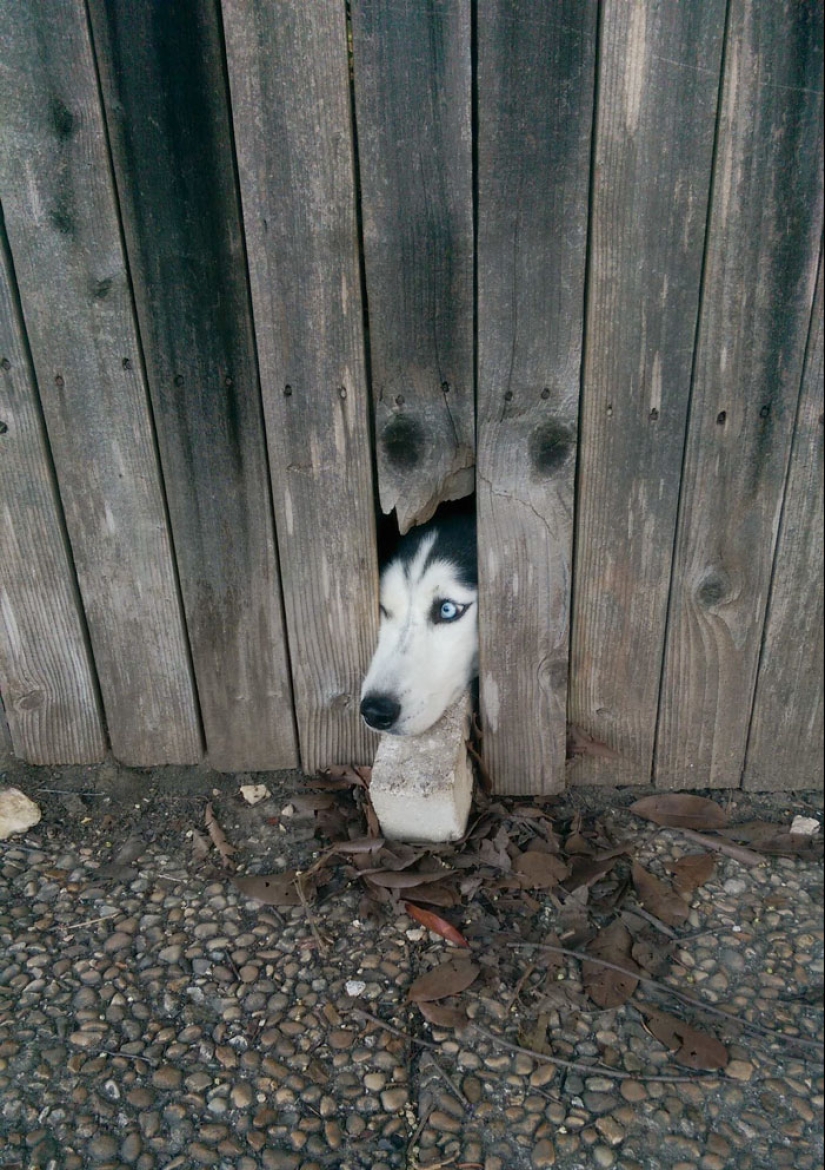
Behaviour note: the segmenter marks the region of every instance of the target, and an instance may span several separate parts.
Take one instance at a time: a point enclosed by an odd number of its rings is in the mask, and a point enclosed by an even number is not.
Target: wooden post
[[[84,0],[25,3],[3,0],[0,6],[0,179],[7,230],[52,453],[114,755],[132,765],[196,762],[203,752],[167,518],[109,160]]]
[[[260,395],[232,149],[230,117],[217,3],[148,5],[140,0],[92,0],[90,8],[130,267],[153,406],[209,762],[223,772],[296,766],[297,752]]]
[[[498,791],[548,793],[563,788],[571,582],[574,478],[576,462],[597,6],[572,2],[517,7],[501,0],[478,6],[478,486],[480,618],[480,682],[485,756]]]
[[[814,292],[822,228],[822,89],[823,17],[821,5],[780,0],[766,5],[734,0],[729,11],[725,71],[705,271],[664,668],[656,758],[656,783],[674,787],[727,787],[740,785],[778,527]]]
[[[31,764],[95,763],[102,759],[106,750],[94,674],[49,455],[23,328],[13,293],[14,283],[6,240],[0,232],[0,497],[3,515],[0,551],[0,686],[15,753]]]
[[[335,762],[363,762],[371,759],[375,744],[358,715],[360,684],[374,646],[377,623],[377,566],[355,201],[345,16],[343,6],[331,0],[288,0],[275,6],[265,0],[224,0],[223,13],[247,245],[302,764],[306,771]]]
[[[570,704],[570,722],[617,753],[613,758],[581,755],[569,767],[573,782],[650,783],[670,583],[709,198],[725,12],[724,0],[695,4],[652,4],[647,0],[609,0],[603,5],[594,169],[578,500]]]
[[[400,531],[427,520],[441,501],[469,495],[474,483],[473,241],[471,115],[470,0],[401,5],[389,0],[356,0],[351,9],[363,234],[369,313],[369,329],[378,486],[383,512],[395,510]]]

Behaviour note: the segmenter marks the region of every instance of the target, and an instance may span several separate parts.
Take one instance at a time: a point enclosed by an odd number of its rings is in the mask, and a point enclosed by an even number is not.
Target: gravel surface
[[[339,872],[312,905],[279,910],[242,895],[214,849],[199,859],[192,830],[202,833],[207,799],[232,846],[238,873],[270,873],[311,866],[320,849],[311,817],[297,814],[291,800],[304,779],[297,774],[226,778],[199,768],[139,773],[107,764],[95,769],[29,769],[11,763],[0,776],[39,803],[44,819],[22,837],[0,843],[0,1167],[163,1170],[214,1166],[227,1170],[406,1170],[424,1166],[472,1170],[614,1167],[650,1170],[817,1170],[823,1163],[822,1049],[789,1043],[682,1005],[682,1018],[719,1036],[731,1059],[716,1077],[691,1074],[647,1031],[637,998],[616,1009],[599,1010],[581,993],[578,962],[566,959],[547,985],[540,952],[508,943],[471,942],[483,975],[460,999],[471,1023],[462,1033],[426,1023],[406,992],[416,977],[457,952],[406,915],[401,900],[368,913],[358,881]],[[711,880],[696,893],[665,983],[748,1021],[809,1040],[822,1041],[822,862],[771,856],[755,869],[723,856]],[[558,802],[558,812],[605,816],[653,868],[690,850],[673,830],[654,832],[626,809],[642,791],[573,790]],[[738,820],[759,817],[788,824],[795,812],[821,819],[822,795],[716,795],[721,802],[734,800]],[[266,782],[271,797],[250,809],[239,796],[239,785]],[[556,1058],[584,1067],[560,1068],[528,1053],[543,1039]],[[462,929],[472,926],[475,903],[443,912]],[[539,898],[533,916],[553,928],[553,902]],[[657,1005],[679,1015],[679,1004],[657,999]]]

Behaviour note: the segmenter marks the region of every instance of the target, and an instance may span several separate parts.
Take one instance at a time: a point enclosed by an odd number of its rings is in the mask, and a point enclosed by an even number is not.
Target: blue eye
[[[468,607],[466,604],[459,604],[449,600],[439,600],[434,603],[433,607],[432,620],[436,623],[447,623],[456,621],[462,616]]]

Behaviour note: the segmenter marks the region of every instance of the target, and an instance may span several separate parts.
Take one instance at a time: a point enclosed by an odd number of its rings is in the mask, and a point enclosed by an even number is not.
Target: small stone
[[[97,1134],[90,1142],[88,1147],[90,1156],[94,1162],[102,1162],[115,1157],[117,1153],[118,1145],[117,1140],[112,1136],[105,1134]]]
[[[612,1116],[598,1117],[594,1125],[602,1137],[608,1142],[610,1146],[617,1146],[625,1139],[625,1131]]]
[[[621,1095],[626,1101],[635,1103],[647,1099],[648,1095],[647,1090],[643,1084],[637,1081],[631,1080],[626,1080],[621,1083],[619,1091]]]
[[[472,1104],[476,1104],[480,1101],[483,1094],[483,1087],[482,1083],[477,1077],[471,1076],[465,1076],[462,1082],[462,1089],[466,1097]]]
[[[182,1074],[180,1070],[171,1065],[162,1065],[155,1070],[152,1077],[152,1083],[155,1088],[164,1089],[176,1089],[180,1087],[183,1079]]]
[[[457,1133],[461,1130],[462,1124],[462,1120],[456,1117],[442,1109],[443,1110],[434,1110],[429,1117],[429,1125],[439,1133]]]
[[[327,1121],[324,1126],[324,1132],[329,1149],[336,1150],[341,1144],[342,1138],[342,1134],[340,1126],[337,1121]]]
[[[191,1158],[199,1165],[210,1166],[217,1165],[220,1161],[220,1154],[213,1148],[202,1143],[196,1142],[189,1146],[188,1152]]]
[[[750,1081],[753,1074],[754,1069],[753,1065],[749,1062],[741,1060],[731,1060],[724,1069],[727,1076],[740,1081]]]
[[[122,1142],[120,1149],[120,1159],[128,1164],[136,1161],[140,1154],[142,1149],[142,1142],[139,1134],[134,1132],[127,1135]]]
[[[544,1062],[539,1065],[535,1069],[530,1076],[530,1085],[535,1088],[543,1087],[551,1082],[557,1074],[558,1070],[556,1066],[549,1062]]]
[[[254,1094],[251,1086],[246,1082],[240,1082],[234,1085],[230,1093],[230,1097],[233,1107],[237,1109],[246,1109],[254,1102]]]
[[[17,788],[7,787],[0,790],[0,840],[4,840],[17,833],[23,833],[38,823],[42,817],[39,807]]]
[[[556,1156],[556,1152],[552,1141],[548,1139],[543,1139],[536,1143],[532,1153],[532,1164],[535,1170],[544,1170],[544,1168],[555,1166]]]
[[[408,1093],[406,1088],[399,1087],[383,1091],[380,1096],[382,1108],[388,1113],[393,1113],[403,1109],[407,1102],[408,1098]]]

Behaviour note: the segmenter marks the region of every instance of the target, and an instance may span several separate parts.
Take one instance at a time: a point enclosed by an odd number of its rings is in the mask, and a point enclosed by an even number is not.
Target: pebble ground
[[[724,1023],[702,1022],[727,1044],[732,1060],[719,1078],[680,1084],[649,1080],[650,1075],[683,1075],[632,1004],[608,1012],[549,1003],[543,1021],[557,1057],[580,1063],[598,1061],[638,1080],[563,1070],[500,1044],[527,1046],[517,986],[488,979],[461,997],[474,1025],[461,1036],[426,1024],[405,994],[414,977],[448,956],[448,946],[396,909],[375,922],[363,917],[358,886],[345,883],[308,913],[301,905],[281,913],[244,897],[214,862],[193,862],[190,829],[199,824],[206,794],[250,873],[313,859],[317,846],[305,824],[242,809],[237,780],[195,770],[146,775],[104,766],[99,769],[0,769],[0,782],[14,783],[41,805],[44,820],[22,838],[0,843],[0,1167],[51,1170],[168,1170],[214,1166],[224,1170],[518,1170],[608,1168],[627,1170],[819,1170],[823,1163],[822,1051],[787,1045]],[[751,1021],[822,1042],[822,866],[815,862],[771,857],[755,870],[723,858],[709,884],[696,892],[687,932],[700,933],[680,949],[667,981]],[[821,817],[821,794],[772,799],[770,818],[788,822],[794,811]],[[613,810],[625,834],[649,832],[617,806],[617,794],[578,791],[569,798]],[[647,846],[647,861],[688,851],[674,833],[663,832]],[[264,777],[273,794],[265,808],[284,809],[296,776]],[[140,833],[141,853],[132,863],[110,864],[130,833]],[[758,799],[736,794],[743,814],[765,812]]]

